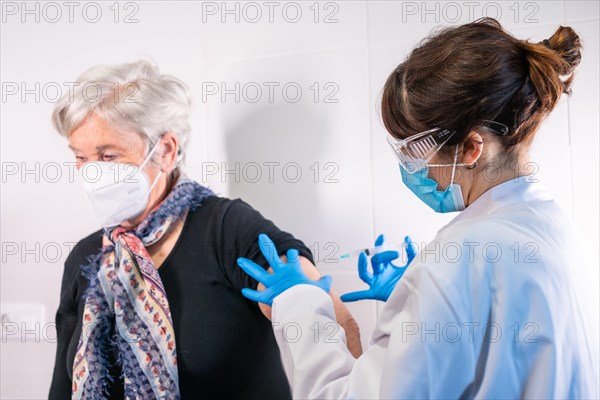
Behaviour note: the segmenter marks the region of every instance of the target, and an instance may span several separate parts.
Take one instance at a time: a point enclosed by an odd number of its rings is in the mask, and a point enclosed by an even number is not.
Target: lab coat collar
[[[447,224],[438,231],[438,233],[457,222],[472,218],[479,218],[492,213],[498,209],[518,203],[523,203],[532,200],[552,200],[545,186],[537,178],[532,175],[526,175],[509,180],[491,188],[485,192],[464,210]]]

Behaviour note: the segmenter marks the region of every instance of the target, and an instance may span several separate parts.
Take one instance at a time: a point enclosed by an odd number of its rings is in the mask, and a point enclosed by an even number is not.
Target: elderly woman
[[[292,321],[301,329],[312,327],[316,335],[325,333],[335,314],[327,292],[328,283],[324,278],[315,281],[303,275],[295,249],[288,250],[288,263],[281,262],[267,236],[260,235],[259,243],[276,273],[269,275],[251,261],[241,258],[239,266],[266,284],[266,291],[243,290],[249,298],[273,305],[273,327],[296,398],[412,399],[500,398],[599,398],[598,375],[598,265],[575,226],[531,172],[528,151],[541,122],[553,110],[562,94],[570,91],[574,70],[581,60],[579,36],[569,27],[559,27],[551,37],[537,44],[517,39],[502,29],[498,21],[489,18],[445,29],[423,41],[389,76],[383,89],[382,114],[405,186],[435,212],[459,212],[413,260],[408,268],[391,265],[392,252],[381,252],[372,258],[373,274],[368,273],[365,255],[359,261],[361,278],[370,285],[368,290],[343,296],[343,300],[374,299],[385,300],[367,351],[356,360],[345,348],[343,336],[332,336],[327,343],[303,337],[296,341],[286,341],[281,328]]]
[[[291,248],[299,248],[303,268],[307,275],[318,278],[310,250],[290,234],[282,231],[245,202],[217,196],[208,189],[185,177],[182,169],[189,132],[190,95],[185,85],[174,77],[160,74],[157,68],[148,62],[141,61],[129,64],[93,67],[81,76],[74,96],[61,99],[53,112],[53,123],[60,134],[67,138],[82,173],[84,187],[103,228],[80,241],[66,260],[56,321],[58,336],[57,352],[49,398],[62,400],[67,398],[160,399],[198,398],[216,393],[225,398],[289,398],[291,394],[269,320],[270,308],[250,301],[241,295],[241,289],[248,286],[256,288],[257,282],[236,267],[236,258],[243,256],[269,268],[256,243],[259,232],[268,232],[282,253]],[[346,329],[352,353],[358,357],[361,351],[356,323],[335,294],[331,292],[339,323]]]

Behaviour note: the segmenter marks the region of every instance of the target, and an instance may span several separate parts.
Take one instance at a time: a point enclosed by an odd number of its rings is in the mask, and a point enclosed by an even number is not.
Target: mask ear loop
[[[140,166],[139,169],[141,171],[149,161],[154,153],[158,147],[159,144],[162,137],[162,134],[159,139],[155,144],[151,150],[146,158]],[[148,193],[151,192],[157,183],[159,179],[162,174],[162,170],[159,170],[159,172],[148,190]]]
[[[451,165],[453,166],[453,170],[452,177],[454,177],[455,167],[463,167],[468,166],[468,164],[462,163],[457,164],[458,149],[458,145],[456,145],[455,149],[455,154],[454,163],[452,164],[425,164],[429,167],[446,167]]]
[[[154,188],[157,183],[159,179],[162,174],[162,172],[160,169],[159,172],[156,177],[154,181],[151,185],[148,191],[149,192],[151,192],[153,188]]]
[[[140,170],[144,168],[153,155],[157,148],[161,138],[163,137],[161,136],[157,142],[155,144],[151,150],[146,158],[139,167]]]
[[[453,167],[450,184],[452,185],[454,180],[455,173],[457,165],[456,162],[457,162],[458,150],[458,145],[456,145],[455,148],[455,154],[454,158]]]

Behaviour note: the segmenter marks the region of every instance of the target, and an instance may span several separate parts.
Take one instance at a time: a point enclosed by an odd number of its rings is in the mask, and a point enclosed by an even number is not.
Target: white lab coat
[[[282,293],[273,301],[272,322],[285,370],[296,398],[416,399],[421,398],[600,398],[598,383],[598,326],[599,322],[598,267],[596,256],[540,184],[528,176],[500,184],[489,190],[440,230],[434,240],[417,255],[384,306],[368,347],[360,358],[354,359],[346,348],[344,331],[336,324],[332,303],[328,295],[315,285],[298,285]]]

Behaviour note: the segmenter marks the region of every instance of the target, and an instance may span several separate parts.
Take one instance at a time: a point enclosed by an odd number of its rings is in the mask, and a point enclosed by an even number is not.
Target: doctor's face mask
[[[432,179],[428,177],[429,168],[426,164],[416,172],[411,174],[400,164],[400,170],[403,182],[411,191],[433,210],[440,213],[461,211],[465,209],[464,201],[461,188],[459,184],[454,183],[455,170],[457,166],[456,161],[456,157],[458,153],[458,146],[456,146],[455,157],[453,165],[451,183],[444,191],[437,191],[438,183]]]
[[[158,173],[151,185],[143,169],[151,158],[160,141],[158,141],[154,146],[140,166],[124,163],[102,161],[86,163],[80,170],[82,177],[84,190],[99,220],[103,227],[110,227],[118,225],[127,220],[134,218],[143,212],[148,204],[150,192],[157,183],[162,171]]]
[[[388,141],[397,157],[403,182],[411,191],[433,210],[440,213],[460,211],[464,210],[465,206],[460,185],[454,183],[455,167],[465,165],[456,163],[458,154],[458,145],[456,146],[454,164],[427,164],[431,159],[448,140],[454,135],[455,131],[435,128],[412,136],[406,139],[395,139],[388,136]],[[429,167],[443,167],[453,165],[450,185],[443,191],[436,190],[439,183],[428,177]]]

